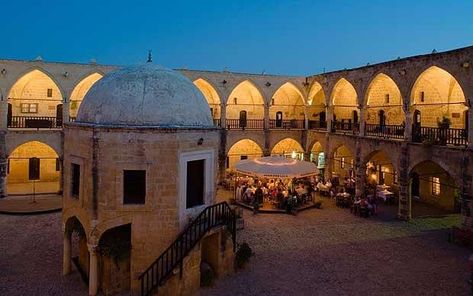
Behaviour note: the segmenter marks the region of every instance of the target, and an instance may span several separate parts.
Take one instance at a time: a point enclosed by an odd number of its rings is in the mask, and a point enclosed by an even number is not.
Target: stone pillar
[[[360,113],[359,120],[359,136],[365,136],[365,125],[366,121],[365,119],[366,109],[362,107],[364,106],[359,106]]]
[[[63,100],[63,124],[66,123],[68,123],[70,120],[70,99],[66,97],[64,97]]]
[[[98,291],[98,266],[97,249],[97,245],[89,245],[88,243],[89,256],[90,260],[89,265],[89,296],[93,296],[97,295]]]
[[[407,141],[412,141],[412,132],[413,116],[414,116],[413,112],[409,111],[408,111],[406,112],[405,113],[405,121],[404,140]]]
[[[361,155],[361,144],[357,138],[356,144],[354,157],[355,157],[354,165],[355,177],[355,195],[356,197],[360,197],[365,194],[366,174],[366,165],[363,160],[362,162]]]
[[[226,128],[226,106],[223,104],[221,104],[220,107],[220,123],[222,128]]]
[[[6,137],[7,131],[5,130],[0,129],[0,198],[3,198],[7,196],[6,180],[7,174],[8,157],[6,149]]]
[[[410,187],[411,183],[409,176],[409,151],[407,143],[403,143],[401,147],[400,163],[399,168],[400,166],[399,179],[399,197],[398,218],[402,220],[407,220],[411,219],[411,202],[412,200]]]
[[[461,167],[463,168],[461,177],[462,179],[460,191],[461,193],[461,211],[463,220],[462,227],[471,231],[473,230],[473,216],[472,218],[473,210],[473,203],[471,202],[473,197],[472,186],[473,179],[472,172],[468,170],[471,161],[469,155],[463,155]]]
[[[63,244],[63,275],[68,275],[71,271],[71,235],[68,231],[64,231]]]
[[[327,106],[326,109],[327,128],[328,133],[329,132],[332,132],[332,124],[334,113],[334,107],[332,106]]]
[[[270,109],[269,105],[265,104],[264,107],[264,128],[265,130],[269,130],[269,124],[270,118],[269,120],[270,115],[269,113]]]
[[[324,148],[325,159],[324,178],[324,179],[331,178],[333,169],[333,158],[332,160],[333,155],[330,155],[330,138],[328,133],[326,133],[325,136],[325,144],[323,150]]]
[[[0,100],[0,119],[1,117],[0,124],[0,130],[2,130],[6,131],[7,130],[7,126],[8,108],[8,98],[1,95]]]
[[[221,129],[220,132],[220,143],[218,153],[219,179],[218,177],[219,182],[221,182],[225,179],[226,163],[226,155],[227,135],[227,130],[225,129]]]
[[[473,110],[468,110],[467,115],[468,113],[468,131],[467,129],[468,134],[467,137],[468,135],[467,141],[468,139],[468,147],[471,149],[473,149]]]

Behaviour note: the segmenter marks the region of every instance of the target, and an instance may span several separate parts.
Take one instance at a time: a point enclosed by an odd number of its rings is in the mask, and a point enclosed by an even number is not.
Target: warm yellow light
[[[292,158],[295,159],[296,157],[296,152],[294,151],[292,151]]]
[[[371,177],[372,179],[376,181],[377,179],[377,175],[376,174],[372,174]]]

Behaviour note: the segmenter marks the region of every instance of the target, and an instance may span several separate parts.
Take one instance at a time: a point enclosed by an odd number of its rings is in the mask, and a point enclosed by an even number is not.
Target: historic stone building
[[[472,228],[470,200],[473,194],[472,181],[473,129],[469,128],[473,119],[473,112],[469,112],[473,95],[473,46],[445,52],[405,58],[358,68],[319,74],[307,77],[298,77],[190,70],[178,70],[192,81],[206,98],[218,135],[218,150],[216,154],[220,179],[239,159],[276,154],[313,160],[322,151],[325,155],[325,177],[353,174],[357,179],[357,192],[362,193],[366,180],[389,184],[399,195],[398,218],[408,219],[416,215],[416,207],[421,202],[446,211],[462,211],[464,218],[463,227]],[[68,181],[68,164],[63,162],[67,145],[62,125],[75,120],[81,101],[92,85],[104,75],[118,67],[93,64],[52,63],[39,60],[30,61],[0,60],[0,148],[0,195],[63,191]],[[184,107],[191,109],[195,107],[188,101]]]

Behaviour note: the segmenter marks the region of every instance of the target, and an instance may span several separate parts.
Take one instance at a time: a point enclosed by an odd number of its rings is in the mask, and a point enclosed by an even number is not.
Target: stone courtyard
[[[448,243],[448,227],[460,224],[460,215],[453,215],[436,218],[413,219],[410,223],[376,217],[366,219],[353,216],[347,209],[336,208],[331,200],[325,199],[323,209],[301,212],[297,216],[260,214],[255,216],[248,211],[244,211],[245,229],[239,232],[238,241],[247,241],[256,253],[248,266],[234,275],[217,282],[213,287],[201,289],[200,295],[470,295],[468,283],[469,274],[467,261],[470,253],[467,249]],[[60,212],[33,216],[16,216],[0,215],[0,222],[3,226],[0,234],[0,295],[86,295],[87,289],[76,271],[66,277],[61,276],[62,257],[56,250],[61,249],[62,239]]]

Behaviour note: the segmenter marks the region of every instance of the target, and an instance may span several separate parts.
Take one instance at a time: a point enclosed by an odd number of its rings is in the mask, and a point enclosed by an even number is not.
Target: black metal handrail
[[[272,129],[304,129],[305,127],[305,120],[289,119],[291,120],[284,120],[270,119],[269,122],[269,128]]]
[[[62,127],[62,118],[51,117],[45,116],[11,116],[12,119],[8,118],[8,128],[35,128],[37,129],[42,128],[58,128]]]
[[[232,236],[234,252],[236,247],[236,217],[234,212],[230,207],[227,202],[222,202],[205,208],[185,229],[177,238],[139,277],[141,284],[141,296],[151,295],[151,293],[165,282],[171,275],[174,269],[179,266],[182,276],[183,260],[208,231],[217,226],[226,225]]]
[[[436,145],[447,145],[464,146],[468,145],[468,133],[466,129],[449,128],[427,127],[417,127],[414,124],[412,132],[412,140],[415,142],[425,142]]]
[[[310,120],[308,123],[309,125],[309,129],[314,130],[326,130],[327,126],[327,122],[325,121],[314,120]]]
[[[405,130],[403,125],[390,125],[370,124],[366,123],[365,126],[365,134],[369,136],[374,136],[387,138],[402,139],[404,138],[404,130]]]
[[[244,129],[251,130],[263,130],[264,126],[264,120],[262,119],[245,119],[247,120],[239,119],[226,119],[226,125],[227,129],[241,129],[246,130]]]

